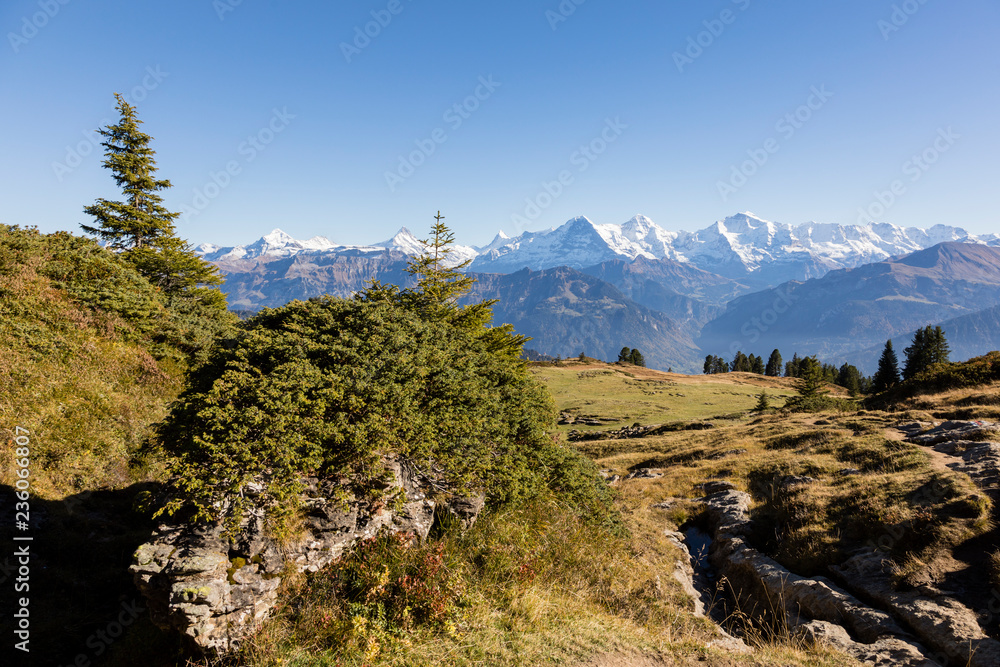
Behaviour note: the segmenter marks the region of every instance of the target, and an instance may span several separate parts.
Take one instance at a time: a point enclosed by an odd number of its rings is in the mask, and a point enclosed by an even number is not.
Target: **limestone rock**
[[[736,598],[742,612],[752,618],[769,616],[794,627],[798,626],[802,635],[815,641],[823,641],[857,656],[864,656],[867,664],[919,666],[933,665],[919,644],[885,612],[868,606],[824,577],[807,578],[796,575],[749,545],[746,540],[750,532],[750,495],[730,489],[716,492],[702,499],[706,506],[714,536],[709,559],[726,580],[729,592]]]
[[[878,552],[864,552],[853,557],[834,570],[857,590],[882,605],[892,609],[893,613],[917,633],[923,641],[936,651],[942,663],[955,662],[972,667],[1000,666],[1000,642],[986,636],[979,625],[975,612],[952,598],[929,590],[915,591],[895,591],[891,584],[891,566]],[[969,647],[974,647],[974,654]]]
[[[627,479],[654,479],[663,477],[663,474],[660,469],[652,468],[641,468],[631,472]]]
[[[389,473],[385,488],[404,493],[402,506],[394,510],[389,505],[358,500],[334,501],[335,480],[306,479],[303,497],[304,526],[298,538],[287,544],[277,544],[266,535],[263,512],[251,512],[241,523],[234,539],[225,538],[221,525],[195,529],[184,525],[161,525],[150,540],[136,550],[131,568],[135,583],[146,600],[152,620],[159,628],[184,635],[192,647],[206,653],[222,653],[232,648],[269,614],[277,599],[277,591],[286,568],[291,567],[300,572],[315,572],[339,557],[357,541],[376,535],[380,530],[412,534],[414,539],[425,540],[432,526],[437,504],[427,497],[428,482],[416,469],[397,459],[386,460]],[[444,509],[455,514],[464,530],[474,524],[485,502],[483,498],[462,498],[449,501]]]
[[[474,524],[485,505],[485,498],[481,496],[480,497],[458,498],[454,498],[450,500],[445,504],[443,509],[457,519],[462,529],[465,530],[469,528]]]

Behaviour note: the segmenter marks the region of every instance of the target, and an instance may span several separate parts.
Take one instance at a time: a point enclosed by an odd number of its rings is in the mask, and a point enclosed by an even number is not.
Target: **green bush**
[[[607,490],[598,481],[593,465],[552,441],[545,432],[555,416],[551,397],[516,358],[491,351],[489,337],[445,321],[428,321],[393,299],[359,297],[349,300],[325,297],[265,311],[241,324],[238,335],[215,348],[208,361],[189,376],[189,385],[160,429],[159,438],[177,478],[178,495],[166,509],[193,508],[196,518],[236,520],[251,503],[263,502],[279,525],[295,507],[304,473],[340,478],[345,495],[375,498],[385,494],[383,457],[400,456],[439,478],[450,493],[483,493],[495,504],[526,498],[546,485],[563,489],[586,509],[597,511],[611,505]],[[243,492],[252,481],[265,485],[260,497],[252,500]]]
[[[33,228],[23,229],[17,226],[0,225],[0,274],[14,288],[14,283],[23,288],[28,281],[35,282],[30,289],[0,288],[0,299],[9,318],[0,331],[21,341],[40,356],[50,356],[65,345],[58,342],[59,335],[84,324],[60,318],[53,303],[67,300],[85,310],[87,319],[103,330],[104,336],[143,344],[156,359],[175,363],[182,367],[203,361],[216,338],[230,330],[238,318],[227,311],[224,295],[217,290],[201,287],[167,294],[152,284],[121,256],[102,247],[92,240],[63,232],[43,235]]]

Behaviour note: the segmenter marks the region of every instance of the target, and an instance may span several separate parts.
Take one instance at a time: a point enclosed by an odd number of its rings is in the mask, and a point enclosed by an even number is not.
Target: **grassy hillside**
[[[1000,416],[1000,352],[968,361],[939,366],[872,404],[882,409],[856,409],[809,414],[774,411],[760,416],[747,410],[754,395],[747,382],[774,382],[768,393],[778,394],[783,380],[757,380],[736,374],[707,377],[684,377],[637,370],[597,364],[534,365],[535,374],[550,385],[563,412],[579,411],[607,423],[590,430],[613,430],[623,424],[661,422],[668,415],[713,423],[713,429],[668,431],[646,437],[576,441],[578,449],[596,461],[608,475],[622,477],[616,484],[619,505],[636,535],[700,524],[702,483],[723,478],[752,495],[753,544],[802,576],[825,575],[857,549],[877,546],[890,561],[900,591],[923,585],[940,586],[972,609],[984,608],[997,579],[991,562],[998,538],[990,492],[978,488],[968,476],[948,468],[949,458],[928,448],[906,443],[894,426],[911,420],[996,419]],[[631,472],[651,468],[659,477],[627,479]],[[983,627],[989,633],[1000,633],[995,619],[986,616]],[[741,414],[718,414],[720,406],[744,410]],[[562,430],[582,427],[569,423]]]
[[[27,230],[0,226],[0,410],[0,419],[10,438],[15,425],[30,431],[32,446],[32,487],[36,495],[51,499],[87,489],[124,486],[144,475],[130,470],[130,460],[144,436],[147,426],[163,417],[165,406],[179,390],[181,365],[177,356],[159,361],[153,357],[152,329],[169,318],[168,311],[151,284],[94,243],[66,234],[43,235]],[[6,456],[0,466],[0,481],[12,486],[12,460]]]
[[[673,523],[683,523],[696,508],[684,501],[702,495],[697,485],[713,479],[728,479],[755,496],[757,516],[762,519],[761,545],[800,574],[815,574],[844,559],[844,553],[901,522],[911,527],[908,540],[896,540],[894,555],[901,562],[912,556],[933,556],[988,528],[990,502],[966,477],[935,464],[927,450],[904,442],[890,427],[905,419],[996,416],[999,399],[994,386],[951,389],[910,399],[906,408],[920,408],[929,412],[852,411],[817,414],[755,414],[750,411],[763,385],[773,397],[794,394],[792,381],[739,373],[710,376],[682,376],[629,367],[565,362],[555,365],[534,365],[535,374],[549,385],[561,410],[571,413],[577,411],[608,421],[609,426],[589,426],[591,430],[614,428],[618,424],[711,420],[714,428],[696,431],[680,430],[642,438],[596,440],[578,443],[577,447],[610,473],[625,476],[640,468],[658,468],[664,477],[653,480],[630,480],[620,487],[621,499],[632,513],[649,514],[640,505],[676,499]],[[930,504],[914,502],[929,485],[949,490]],[[783,481],[790,477],[812,477],[810,484],[785,488]],[[561,429],[584,428],[565,424]]]
[[[33,537],[31,594],[35,664],[68,664],[79,652],[95,657],[86,640],[121,612],[121,605],[137,596],[127,570],[133,549],[148,536],[152,526],[148,518],[132,510],[139,493],[153,491],[162,476],[159,463],[140,455],[140,448],[152,425],[162,419],[181,387],[183,371],[230,321],[229,316],[208,317],[195,300],[170,300],[131,267],[90,240],[64,233],[44,235],[34,230],[0,225],[0,431],[4,436],[4,454],[0,459],[0,485],[10,499],[16,479],[14,431],[29,433],[30,533]],[[12,609],[13,586],[4,586],[1,601]],[[13,502],[9,502],[6,528],[13,530]],[[144,616],[135,626],[147,628]]]
[[[618,507],[628,532],[626,537],[580,521],[558,497],[542,498],[487,515],[467,534],[449,533],[417,550],[399,550],[391,543],[372,544],[314,578],[298,580],[286,589],[282,611],[228,664],[265,665],[287,661],[299,665],[510,665],[541,664],[590,665],[595,655],[614,656],[615,664],[632,665],[630,656],[644,656],[648,664],[767,665],[850,665],[854,662],[826,649],[807,647],[789,639],[760,635],[752,656],[737,656],[705,646],[719,637],[710,622],[691,613],[693,607],[672,576],[679,553],[664,536],[664,528],[680,518],[649,507],[656,487],[629,484],[618,487]],[[530,365],[534,375],[550,386],[560,410],[605,416],[612,427],[651,417],[657,420],[700,420],[719,418],[727,425],[744,424],[761,388],[778,398],[793,394],[791,381],[741,374],[708,378],[659,373],[640,368],[577,361]],[[385,620],[398,602],[393,593],[398,577],[421,580],[439,604],[435,618],[404,628]],[[580,449],[603,465],[626,471],[620,464],[631,455],[638,463],[647,441],[595,441]],[[675,441],[698,444],[690,432],[681,432]],[[372,607],[384,608],[386,616],[370,614]],[[360,579],[368,587],[352,588]]]

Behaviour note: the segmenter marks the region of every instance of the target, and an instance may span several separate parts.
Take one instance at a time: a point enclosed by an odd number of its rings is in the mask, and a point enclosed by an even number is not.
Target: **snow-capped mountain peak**
[[[490,243],[477,249],[477,254],[483,254],[488,252],[505,244],[511,238],[500,229],[497,234]]]
[[[389,240],[374,244],[374,246],[386,248],[392,250],[397,250],[409,255],[417,255],[423,253],[423,245],[409,229],[404,226]]]
[[[425,250],[424,244],[407,227],[402,227],[391,239],[373,245],[377,247],[397,251],[410,256],[422,255]],[[451,246],[448,256],[444,264],[448,266],[455,266],[463,262],[472,260],[479,254],[476,249],[468,246],[455,244]]]
[[[999,235],[977,237],[958,227],[936,225],[928,229],[906,228],[886,223],[843,225],[811,221],[794,226],[766,220],[748,211],[724,218],[696,232],[670,232],[641,214],[621,224],[596,223],[584,216],[574,217],[559,227],[510,237],[501,230],[489,244],[480,248],[452,245],[447,264],[454,266],[472,259],[472,270],[491,273],[510,273],[526,267],[536,271],[563,265],[581,269],[614,260],[663,259],[683,262],[725,277],[771,283],[822,276],[831,269],[850,268],[915,252],[950,240],[1000,246]],[[382,253],[392,251],[412,256],[425,251],[422,242],[404,226],[391,239],[368,246],[340,246],[321,236],[300,242],[278,228],[253,243],[244,246],[224,247],[205,243],[195,251],[210,261],[249,260],[269,261],[306,252]]]
[[[275,228],[272,232],[262,237],[261,240],[272,246],[280,246],[288,244],[295,241],[293,237],[284,232],[280,228]]]

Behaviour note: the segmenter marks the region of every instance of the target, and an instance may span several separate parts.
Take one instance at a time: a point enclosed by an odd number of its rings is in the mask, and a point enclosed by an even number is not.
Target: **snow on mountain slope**
[[[658,226],[650,219],[641,215],[637,215],[621,226],[621,232],[624,237],[640,247],[655,258],[677,259],[676,252],[672,246],[678,237],[678,233],[667,231]]]
[[[281,258],[289,257],[307,250],[321,251],[333,249],[339,247],[321,235],[305,241],[298,241],[278,228],[251,244],[228,247],[222,247],[212,244],[203,244],[195,248],[195,252],[208,261],[217,261],[229,259],[253,259],[262,257]]]
[[[281,230],[276,229],[251,244],[223,247],[206,243],[195,248],[195,253],[212,262],[223,263],[239,260],[248,260],[269,261],[291,257],[307,251],[338,253],[346,252],[357,253],[378,253],[388,251],[397,251],[407,255],[415,255],[420,253],[423,247],[420,241],[404,226],[389,240],[366,246],[337,245],[321,235],[305,241],[297,240]],[[478,254],[477,249],[467,246],[453,245],[446,264],[456,265],[464,261],[474,259]]]
[[[574,268],[580,268],[623,257],[632,261],[639,256],[654,257],[654,255],[629,239],[617,225],[596,225],[584,216],[572,219],[557,229],[540,232],[527,232],[498,245],[495,240],[472,264],[471,270],[495,273],[510,273],[526,267],[534,270],[564,265]]]
[[[423,243],[405,227],[402,227],[397,234],[387,241],[374,244],[375,247],[398,251],[408,255],[419,255],[423,250]],[[468,260],[472,260],[479,255],[476,249],[468,246],[455,244],[451,246],[446,265],[454,266]]]
[[[938,225],[929,229],[905,228],[885,223],[863,226],[809,222],[795,226],[767,221],[747,211],[727,218],[696,232],[673,232],[665,230],[644,216],[636,216],[621,225],[594,224],[584,218],[576,218],[556,229],[545,232],[528,232],[501,244],[497,238],[474,262],[474,270],[486,272],[506,272],[525,267],[540,270],[560,265],[585,266],[590,262],[605,261],[613,254],[616,259],[634,260],[638,256],[687,262],[701,269],[734,279],[757,276],[769,283],[818,277],[833,269],[854,267],[910,253],[948,240],[1000,246],[1000,235],[976,237],[961,228]]]
[[[501,231],[486,247],[453,246],[448,262],[451,266],[472,259],[471,270],[486,273],[510,273],[526,267],[537,271],[564,265],[579,269],[613,260],[664,259],[679,261],[728,278],[768,284],[818,277],[833,269],[851,268],[915,252],[943,242],[964,242],[1000,247],[1000,235],[973,236],[960,227],[937,225],[929,229],[907,228],[885,223],[863,226],[808,222],[795,226],[766,220],[746,211],[726,218],[696,232],[672,232],[664,229],[640,214],[622,224],[597,224],[583,216],[574,218],[557,228],[509,237]],[[321,235],[302,242],[277,229],[252,244],[231,247],[203,244],[195,250],[206,259],[221,264],[256,260],[264,262],[308,252],[364,254],[394,251],[413,256],[423,248],[416,236],[404,227],[388,241],[366,246],[337,245]]]

